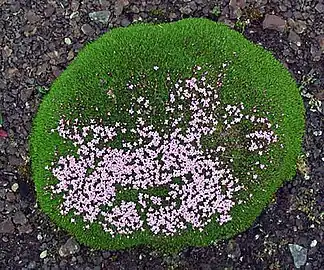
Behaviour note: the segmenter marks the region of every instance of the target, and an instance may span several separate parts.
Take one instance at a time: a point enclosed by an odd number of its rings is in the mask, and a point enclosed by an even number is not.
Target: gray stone
[[[246,3],[246,1],[244,0],[230,0],[229,5],[231,13],[231,18],[234,19],[240,17],[242,13],[242,9],[245,7]]]
[[[17,211],[13,217],[13,222],[18,225],[22,225],[26,224],[28,220],[27,219],[25,215],[20,211],[18,211],[18,213]]]
[[[123,18],[121,21],[121,26],[126,27],[132,23],[126,18]]]
[[[312,247],[312,248],[316,246],[317,245],[317,241],[315,238],[313,241],[312,239],[312,243],[311,241],[310,247]]]
[[[60,247],[59,251],[59,255],[62,257],[66,257],[70,255],[75,254],[78,252],[79,252],[80,248],[79,244],[77,243],[75,239],[71,237],[72,238],[69,238],[65,244]]]
[[[33,231],[31,225],[29,224],[24,224],[26,225],[19,226],[18,229],[19,233],[22,234],[28,234],[32,232]]]
[[[109,1],[105,0],[99,0],[99,4],[103,7],[108,7],[110,5]]]
[[[246,4],[246,0],[230,0],[229,4],[232,8],[236,9],[239,8],[243,9],[244,8]]]
[[[31,263],[30,261],[27,267],[29,269],[35,269],[37,265],[35,261],[31,261]]]
[[[297,35],[294,31],[290,30],[288,37],[288,40],[293,43],[297,45],[297,46],[301,46],[301,40],[298,34]]]
[[[0,223],[0,233],[6,234],[5,233],[11,234],[15,232],[15,229],[14,225],[10,219],[8,217],[8,219]]]
[[[53,6],[49,6],[49,7],[45,9],[44,13],[45,17],[49,17],[52,16],[55,11],[55,8]]]
[[[188,5],[185,6],[180,8],[179,11],[183,14],[187,15],[191,14],[192,11],[190,6]]]
[[[292,255],[295,267],[298,269],[302,266],[305,265],[307,258],[307,249],[301,246],[294,244],[289,244],[289,248]]]
[[[322,3],[318,3],[315,7],[315,8],[319,13],[323,13],[324,11],[324,4]]]
[[[96,22],[101,22],[99,23],[107,24],[109,20],[111,13],[109,10],[101,10],[103,11],[98,11],[89,13],[89,15],[90,19]]]
[[[324,52],[324,36],[320,36],[316,39],[318,39],[319,46],[322,52]]]
[[[14,193],[15,192],[19,189],[19,184],[18,183],[14,183],[11,187],[11,189]]]
[[[140,12],[139,8],[135,5],[134,5],[131,7],[131,11],[136,14]]]
[[[284,12],[287,11],[287,6],[283,5],[279,5],[279,7],[280,11]]]
[[[280,17],[279,16],[266,14],[265,18],[263,22],[263,29],[270,29],[275,30],[281,32],[285,31],[286,21]]]
[[[81,30],[85,35],[89,35],[89,36],[94,34],[95,30],[88,24],[83,24],[81,28]]]
[[[304,32],[306,30],[307,26],[306,22],[299,20],[295,21],[295,22],[293,26],[294,31],[298,34],[300,34]]]
[[[48,253],[47,250],[45,250],[40,253],[40,258],[43,259],[47,256]]]
[[[72,0],[71,5],[71,10],[75,12],[76,11],[78,10],[80,5],[80,1],[78,0]]]
[[[30,10],[26,13],[25,17],[29,23],[33,24],[34,23],[38,22],[40,20],[40,16],[36,15],[32,10]]]
[[[120,16],[122,14],[124,7],[128,6],[129,5],[129,1],[127,0],[117,0],[115,3],[115,14],[116,16]]]
[[[315,46],[317,45],[312,44],[311,47],[310,52],[312,56],[312,60],[318,62],[316,61],[320,61],[322,53],[322,52],[319,47]]]
[[[70,45],[72,44],[72,42],[70,38],[68,37],[67,36],[64,40],[65,44]]]

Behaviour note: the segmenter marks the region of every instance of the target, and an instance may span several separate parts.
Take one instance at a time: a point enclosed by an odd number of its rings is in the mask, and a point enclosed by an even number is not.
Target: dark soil
[[[324,1],[266,0],[250,1],[240,0],[222,1],[200,0],[120,0],[116,1],[98,0],[71,1],[15,0],[0,0],[0,110],[3,120],[2,130],[8,132],[8,137],[0,137],[0,269],[280,269],[293,269],[299,267],[303,269],[324,269],[324,247],[323,242],[324,224]],[[65,232],[61,231],[44,215],[36,204],[34,188],[29,169],[28,140],[32,121],[43,96],[53,81],[76,55],[80,48],[113,27],[126,26],[140,18],[144,21],[157,22],[172,21],[191,16],[196,17],[206,17],[224,22],[243,32],[247,38],[273,52],[276,58],[283,62],[301,86],[307,111],[307,123],[304,144],[306,166],[300,161],[297,176],[281,188],[275,195],[272,202],[250,229],[231,240],[222,241],[213,246],[202,248],[190,248],[173,257],[161,256],[143,246],[125,251],[94,251],[73,241]],[[103,22],[90,19],[89,13],[105,10]],[[289,244],[304,247],[298,252],[291,251]],[[270,27],[267,14],[276,14]]]

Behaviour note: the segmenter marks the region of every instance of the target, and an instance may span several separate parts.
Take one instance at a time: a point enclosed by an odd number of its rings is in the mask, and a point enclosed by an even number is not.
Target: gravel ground
[[[71,1],[15,0],[0,0],[0,111],[4,122],[0,130],[0,269],[229,269],[324,269],[324,247],[323,243],[324,221],[324,80],[324,1],[294,0],[264,0],[250,1],[240,0],[222,1],[200,0],[120,0],[116,1],[98,0]],[[163,257],[144,247],[123,251],[94,251],[78,243],[72,238],[49,221],[36,204],[34,186],[29,172],[28,141],[32,120],[43,95],[53,81],[75,56],[80,48],[89,41],[96,39],[99,35],[116,26],[126,26],[137,20],[156,22],[173,21],[190,16],[197,17],[206,17],[223,22],[244,33],[247,38],[272,51],[276,58],[281,60],[301,85],[307,110],[307,129],[304,142],[307,163],[299,162],[299,172],[294,180],[284,185],[275,195],[271,204],[250,229],[231,240],[220,242],[213,246],[202,248],[190,248],[174,257]]]

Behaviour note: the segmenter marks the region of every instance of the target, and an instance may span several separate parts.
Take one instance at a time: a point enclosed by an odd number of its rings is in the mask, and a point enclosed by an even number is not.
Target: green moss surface
[[[203,246],[208,245],[220,239],[228,238],[250,227],[270,201],[273,195],[280,186],[295,175],[297,157],[301,152],[301,145],[304,128],[304,107],[296,85],[289,73],[269,52],[245,39],[242,35],[221,24],[204,19],[187,19],[174,23],[155,25],[143,24],[112,30],[86,46],[53,84],[48,94],[44,97],[33,123],[30,145],[33,178],[36,187],[38,203],[43,210],[54,222],[77,238],[81,242],[94,248],[109,249],[121,249],[143,244],[168,252],[175,252],[187,246]],[[246,194],[242,193],[242,199],[252,196],[246,204],[236,205],[231,212],[233,220],[221,226],[215,222],[211,222],[203,231],[189,230],[182,234],[170,237],[154,235],[148,231],[134,233],[131,237],[119,236],[113,238],[102,230],[99,224],[93,224],[87,232],[83,228],[83,222],[78,216],[76,225],[70,222],[71,212],[67,217],[59,214],[58,207],[62,199],[60,196],[52,197],[47,187],[58,182],[46,168],[55,160],[55,150],[62,155],[76,151],[70,141],[64,142],[57,134],[49,131],[56,128],[62,115],[71,120],[78,118],[85,122],[92,118],[101,119],[108,125],[110,120],[127,122],[131,119],[125,114],[120,113],[119,108],[129,104],[133,96],[145,95],[154,103],[156,111],[152,118],[155,125],[165,118],[164,105],[168,98],[168,89],[165,78],[169,73],[171,78],[189,78],[192,74],[192,67],[198,64],[216,75],[220,71],[216,69],[226,62],[230,63],[220,97],[222,104],[233,104],[243,102],[247,109],[257,108],[261,111],[271,113],[266,115],[273,124],[278,124],[277,133],[283,148],[278,143],[270,147],[269,157],[273,160],[265,172],[260,172],[262,179],[258,184],[245,182],[247,189]],[[250,163],[260,159],[245,152],[233,149],[232,156],[235,160],[234,165],[243,177],[248,171]],[[129,80],[137,81],[143,85],[142,90],[132,92],[124,87]],[[206,140],[206,146],[217,143],[218,138]],[[127,191],[123,196],[132,198],[137,195]],[[112,115],[109,121],[104,119],[109,111]],[[107,95],[108,89],[113,89],[114,96]],[[117,139],[112,145],[119,147],[120,143]],[[154,65],[159,67],[158,73],[153,69]],[[160,193],[166,192],[158,189]]]

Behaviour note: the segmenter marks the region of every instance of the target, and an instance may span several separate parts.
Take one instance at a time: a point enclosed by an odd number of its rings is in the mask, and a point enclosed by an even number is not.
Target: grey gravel
[[[294,31],[290,30],[288,37],[288,40],[293,43],[297,45],[297,46],[301,46],[301,40],[300,36],[296,33]]]
[[[88,24],[84,24],[83,26],[82,24],[81,30],[85,35],[89,35],[89,36],[94,34],[95,30]]]
[[[9,218],[4,221],[0,223],[0,233],[4,234],[9,233],[7,234],[13,233],[15,232],[15,228],[13,222],[12,224],[11,218],[10,220]]]
[[[18,225],[22,225],[26,224],[28,220],[27,219],[25,215],[20,211],[19,211],[17,212],[16,212],[12,219],[14,223]]]
[[[307,259],[307,249],[303,247],[296,244],[289,244],[289,248],[293,258],[295,267],[298,269],[306,263]]]
[[[76,240],[72,237],[70,238],[69,238],[65,244],[60,247],[59,251],[59,255],[62,257],[66,257],[70,255],[76,254],[80,249],[80,247]]]
[[[324,4],[322,3],[318,3],[315,7],[316,10],[321,13],[324,13]]]
[[[107,24],[111,15],[111,12],[108,10],[101,10],[103,11],[98,11],[89,13],[89,15],[90,19],[96,22],[101,22],[99,23]]]

